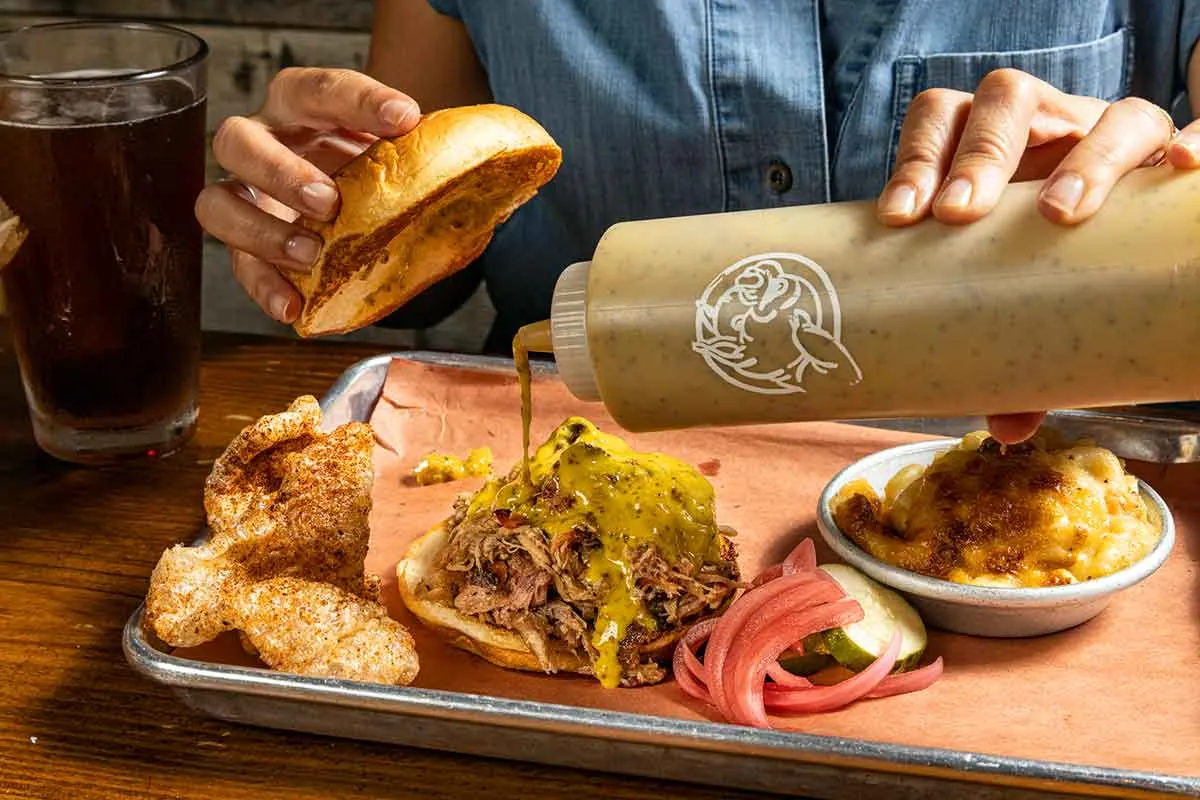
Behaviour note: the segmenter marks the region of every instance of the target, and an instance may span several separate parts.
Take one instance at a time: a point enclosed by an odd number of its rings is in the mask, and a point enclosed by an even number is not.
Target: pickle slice
[[[831,629],[820,634],[820,643],[805,643],[805,652],[828,653],[838,664],[854,672],[862,671],[883,654],[897,626],[901,632],[901,650],[893,672],[901,672],[914,668],[918,664],[927,644],[926,628],[918,612],[896,592],[878,583],[851,566],[839,564],[829,564],[818,567],[834,579],[848,595],[862,606],[865,618],[845,627]]]
[[[779,659],[780,666],[792,674],[804,677],[808,677],[835,663],[834,659],[828,654],[816,652],[809,652],[805,652],[783,657]]]

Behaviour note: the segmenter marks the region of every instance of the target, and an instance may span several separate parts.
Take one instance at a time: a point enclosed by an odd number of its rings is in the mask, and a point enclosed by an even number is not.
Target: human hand
[[[1200,167],[1200,129],[1193,125],[1199,143],[1189,147],[1191,129],[1174,145],[1176,130],[1167,111],[1145,100],[1131,96],[1110,104],[1099,99],[1065,94],[1044,81],[1015,69],[999,69],[986,76],[973,94],[947,89],[929,89],[914,98],[902,127],[895,169],[878,202],[878,216],[885,224],[902,227],[931,215],[945,223],[966,224],[984,216],[996,206],[1006,185],[1011,181],[1045,180],[1037,201],[1040,212],[1053,222],[1078,224],[1096,212],[1119,179],[1134,169],[1168,158],[1179,167]]]
[[[291,68],[280,71],[270,85],[262,110],[248,117],[232,116],[223,122],[212,141],[215,160],[233,177],[207,185],[196,200],[195,215],[204,229],[230,247],[233,273],[244,290],[267,314],[285,325],[294,322],[301,309],[301,297],[278,270],[308,270],[323,246],[318,236],[293,223],[301,215],[326,221],[336,215],[339,201],[337,189],[329,174],[365,149],[375,138],[399,136],[415,127],[421,116],[416,101],[358,71],[339,69]]]
[[[1030,74],[1003,68],[987,75],[973,94],[947,89],[930,89],[915,97],[903,123],[895,169],[877,204],[878,217],[885,225],[906,226],[931,215],[946,224],[966,224],[982,218],[996,206],[1009,181],[1045,180],[1038,198],[1038,210],[1051,221],[1068,225],[1082,222],[1097,211],[1119,179],[1136,168],[1166,160],[1180,168],[1200,168],[1200,122],[1177,135],[1170,114],[1144,99],[1129,97],[1110,104],[1095,98],[1068,95]],[[988,429],[999,442],[1018,443],[1035,433],[1045,416],[1044,412],[989,416]]]

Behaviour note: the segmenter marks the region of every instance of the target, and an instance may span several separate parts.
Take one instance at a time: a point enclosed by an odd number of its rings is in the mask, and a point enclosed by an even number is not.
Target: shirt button
[[[771,162],[767,172],[767,179],[770,190],[776,194],[782,194],[787,192],[793,186],[793,175],[788,165],[781,161],[776,160]]]

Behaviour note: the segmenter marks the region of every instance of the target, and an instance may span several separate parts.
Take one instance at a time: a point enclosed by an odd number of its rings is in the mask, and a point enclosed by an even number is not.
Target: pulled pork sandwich
[[[673,645],[692,624],[721,613],[731,601],[740,580],[731,530],[715,524],[713,486],[692,466],[663,454],[635,452],[619,438],[601,432],[588,420],[569,417],[530,458],[528,476],[519,463],[507,476],[491,478],[477,493],[460,496],[449,519],[412,544],[397,568],[401,596],[411,612],[453,644],[503,667],[550,673],[561,671],[593,675],[606,687],[649,685],[664,680]]]

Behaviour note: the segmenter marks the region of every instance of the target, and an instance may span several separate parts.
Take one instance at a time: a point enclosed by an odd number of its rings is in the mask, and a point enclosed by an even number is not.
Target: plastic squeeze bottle
[[[874,202],[839,203],[619,223],[605,232],[590,261],[569,266],[557,283],[549,322],[560,376],[577,399],[602,402],[620,425],[632,432],[712,425],[908,416],[953,416],[1198,399],[1200,390],[1200,172],[1178,172],[1167,166],[1141,169],[1121,181],[1097,216],[1073,228],[1050,223],[1035,208],[1039,183],[1012,184],[993,213],[970,225],[949,226],[931,219],[906,229],[888,229],[876,220]]]

